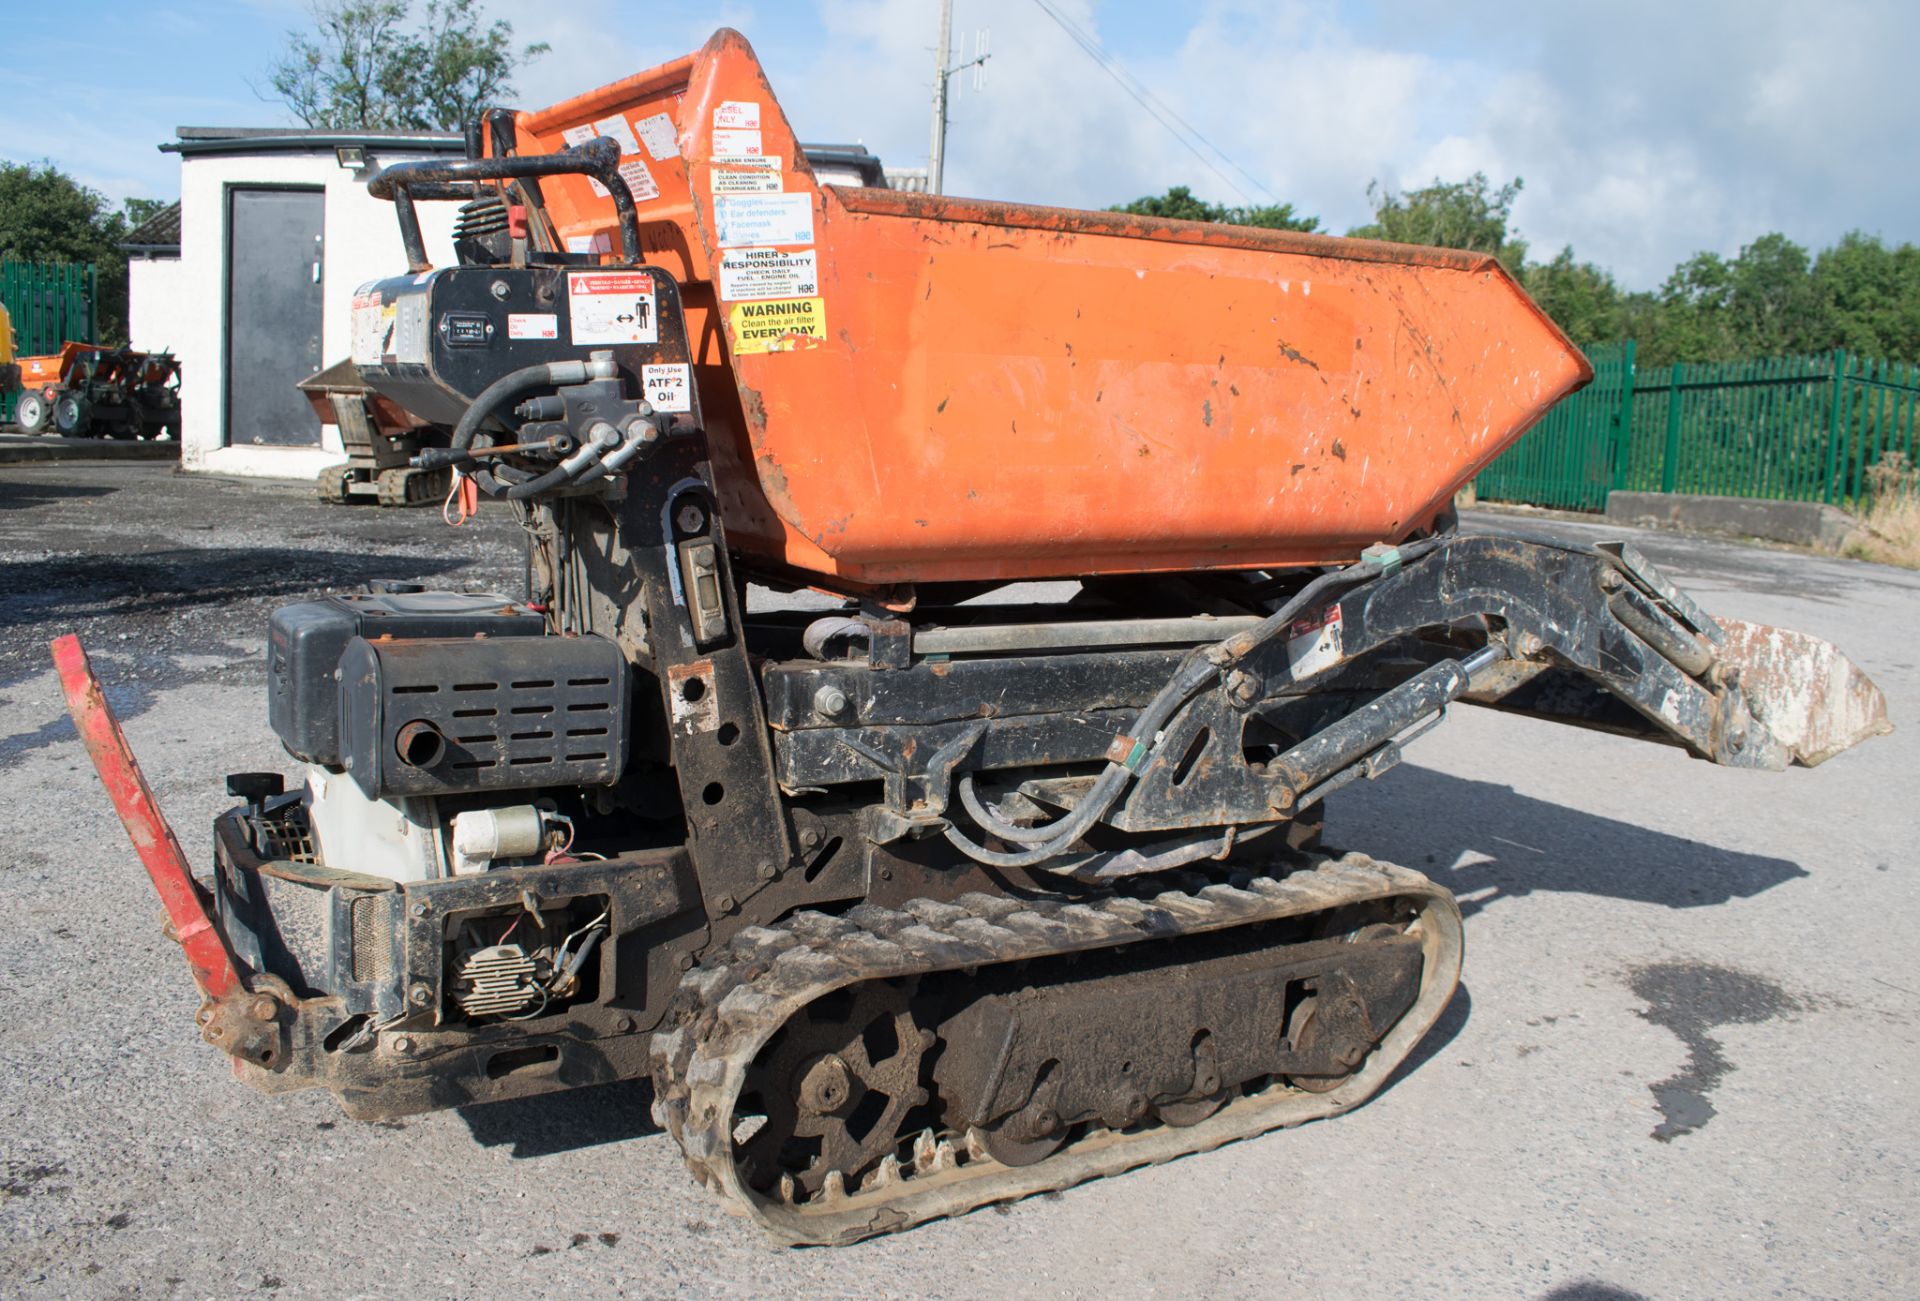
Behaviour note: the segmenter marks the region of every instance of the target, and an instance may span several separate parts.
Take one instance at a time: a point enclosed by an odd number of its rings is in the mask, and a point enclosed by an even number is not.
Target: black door
[[[226,355],[226,441],[228,445],[318,446],[321,429],[312,409],[295,384],[321,368],[324,194],[319,190],[238,188],[229,191],[228,296]]]

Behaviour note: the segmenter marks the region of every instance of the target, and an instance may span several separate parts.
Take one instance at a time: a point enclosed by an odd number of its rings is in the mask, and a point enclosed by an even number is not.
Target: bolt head
[[[680,953],[675,960],[675,965],[681,970],[689,970],[694,963],[694,959],[692,955],[688,953]]]
[[[261,994],[252,999],[249,1006],[250,1015],[256,1020],[267,1021],[274,1019],[277,1013],[279,1005],[277,999],[268,994]]]
[[[632,1018],[625,1016],[618,1017],[614,1024],[616,1031],[622,1033],[632,1032],[635,1023]]]
[[[395,1053],[404,1054],[411,1052],[414,1042],[406,1036],[400,1036],[392,1040],[392,1048]]]
[[[778,869],[774,863],[768,861],[758,864],[758,874],[762,880],[773,880],[778,874]]]
[[[422,983],[416,983],[409,989],[409,999],[413,1004],[423,1006],[429,1003],[432,997],[430,988]]]
[[[423,916],[428,912],[428,907],[424,901],[418,901],[411,904],[409,908],[410,915],[417,917]]]
[[[816,712],[827,718],[837,717],[845,713],[849,704],[848,698],[838,686],[826,685],[816,691],[813,702]]]
[[[496,279],[490,285],[490,292],[496,300],[504,301],[510,295],[510,286],[503,280]]]
[[[691,534],[700,532],[706,525],[707,518],[704,508],[698,504],[689,502],[681,506],[675,513],[675,524],[684,533]]]
[[[730,894],[723,894],[714,901],[717,907],[722,913],[729,913],[733,911],[736,901]]]

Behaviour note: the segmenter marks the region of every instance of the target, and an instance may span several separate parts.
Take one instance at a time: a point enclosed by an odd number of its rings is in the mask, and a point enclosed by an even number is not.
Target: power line
[[[1194,145],[1196,140],[1276,203],[1279,197],[1156,96],[1101,47],[1097,39],[1066,18],[1049,0],[1034,0],[1035,4],[1049,17],[1144,109],[1167,129],[1182,145],[1245,200],[1254,198]]]

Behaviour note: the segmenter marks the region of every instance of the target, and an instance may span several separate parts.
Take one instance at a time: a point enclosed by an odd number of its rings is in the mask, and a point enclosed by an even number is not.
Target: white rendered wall
[[[183,157],[182,162],[182,246],[175,274],[135,271],[130,279],[134,343],[143,344],[143,322],[153,319],[182,363],[182,467],[191,470],[266,477],[314,478],[322,468],[345,459],[335,427],[326,425],[321,446],[298,448],[251,445],[247,431],[224,429],[227,193],[232,186],[303,186],[324,188],[322,365],[332,364],[350,354],[350,300],[359,284],[406,272],[406,260],[391,204],[371,198],[365,190],[365,175],[340,167],[330,147],[323,152]],[[428,254],[437,264],[451,261],[455,203],[430,203],[419,207]],[[373,166],[444,155],[393,154],[373,156]],[[143,300],[156,291],[175,306],[150,308]]]
[[[179,343],[185,333],[184,321],[188,308],[182,261],[176,257],[150,258],[135,256],[129,259],[129,344],[136,349],[153,352],[172,350],[177,356]]]

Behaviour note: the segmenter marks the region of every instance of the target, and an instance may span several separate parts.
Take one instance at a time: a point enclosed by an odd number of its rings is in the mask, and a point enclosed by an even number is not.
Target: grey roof
[[[181,239],[181,203],[175,201],[129,232],[119,246],[124,250],[143,253],[178,252]]]
[[[399,130],[267,127],[225,127],[183,126],[176,128],[177,140],[159,145],[161,151],[189,155],[313,151],[348,146],[377,147],[418,152],[464,152],[464,139],[458,132]]]

